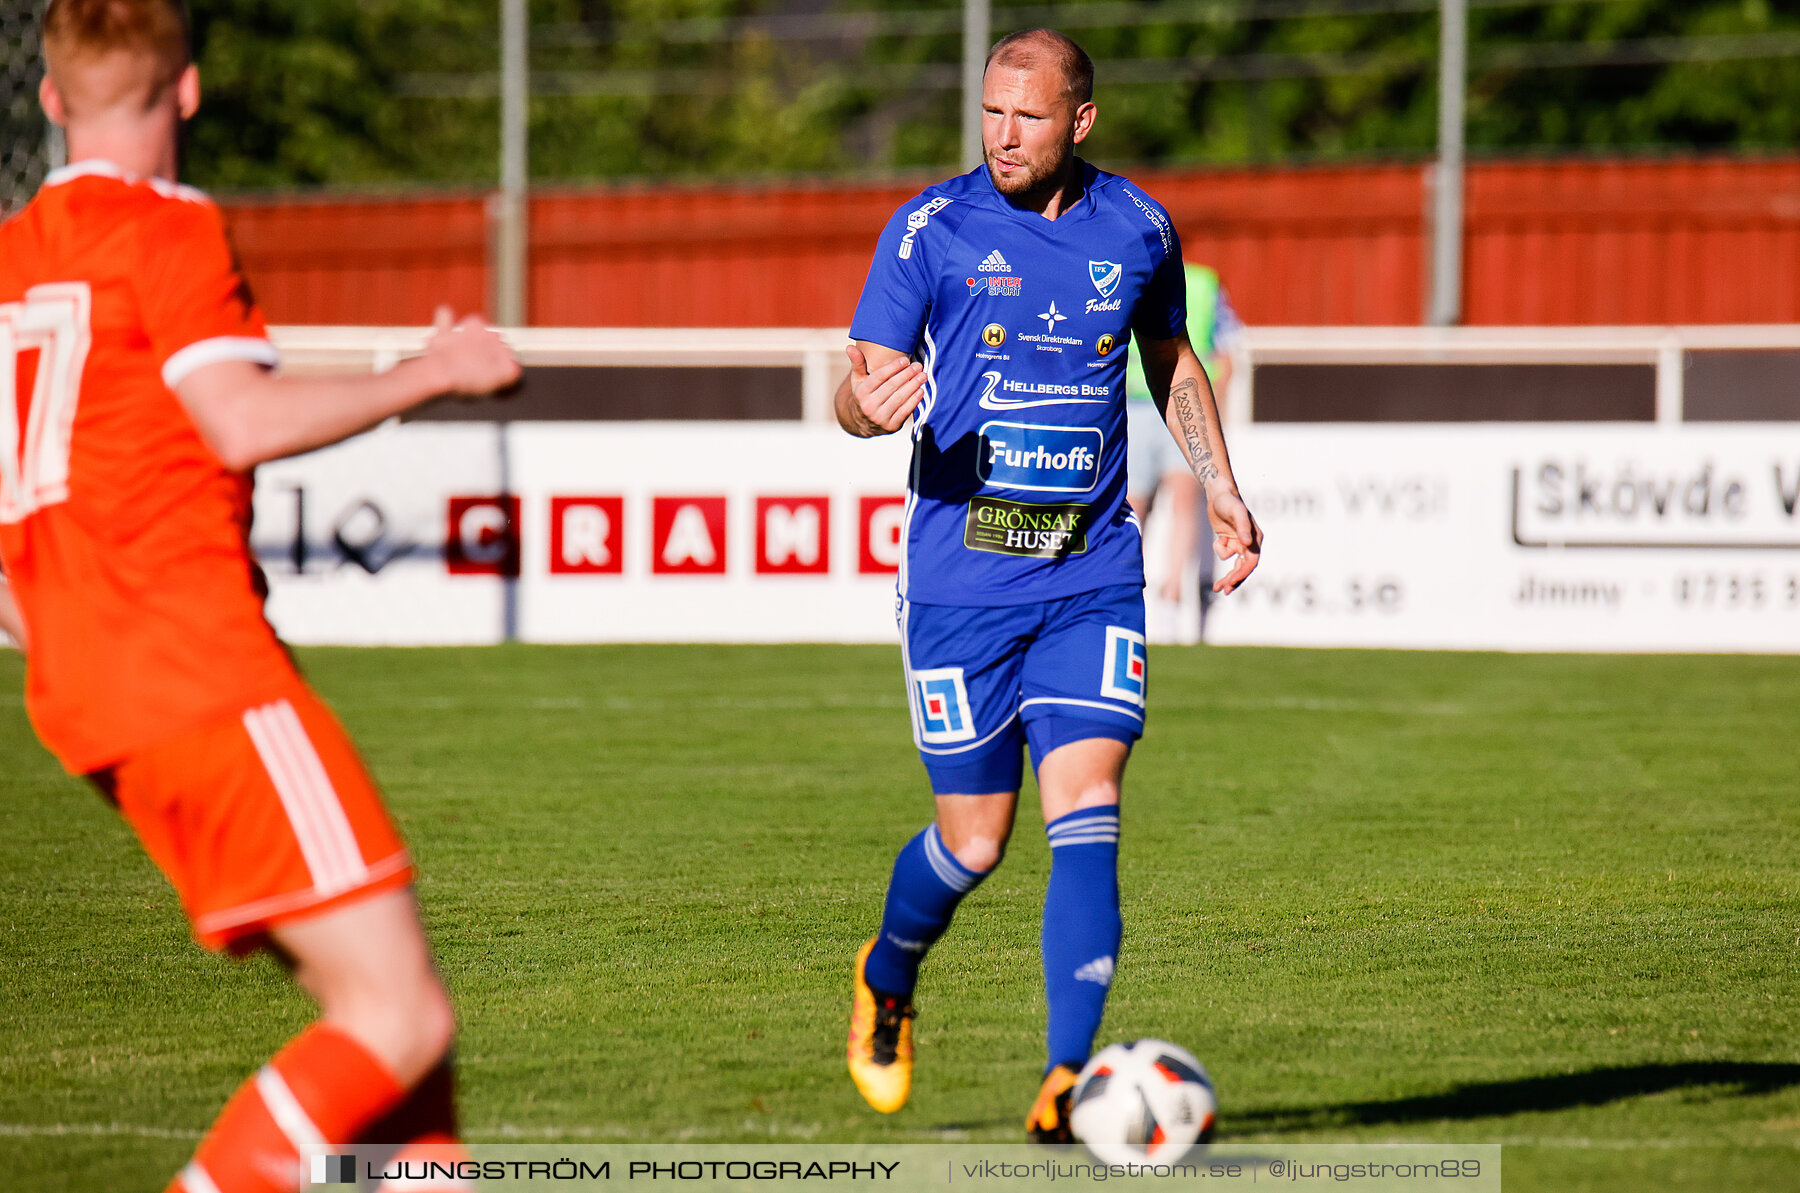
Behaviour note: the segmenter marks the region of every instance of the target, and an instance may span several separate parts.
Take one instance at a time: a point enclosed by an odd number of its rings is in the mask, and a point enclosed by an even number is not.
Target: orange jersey
[[[234,263],[218,208],[201,193],[165,182],[130,178],[110,163],[88,161],[53,173],[32,203],[0,228],[0,556],[28,631],[27,708],[41,738],[71,771],[86,773],[290,690],[298,678],[263,614],[260,578],[249,552],[251,477],[227,469],[202,439],[172,388],[195,369],[227,359],[275,364],[263,321]]]

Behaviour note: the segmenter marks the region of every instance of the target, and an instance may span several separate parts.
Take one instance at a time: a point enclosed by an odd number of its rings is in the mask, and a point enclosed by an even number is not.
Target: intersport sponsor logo
[[[1022,278],[1014,276],[987,276],[965,278],[971,298],[980,296],[984,294],[995,297],[1022,297]]]

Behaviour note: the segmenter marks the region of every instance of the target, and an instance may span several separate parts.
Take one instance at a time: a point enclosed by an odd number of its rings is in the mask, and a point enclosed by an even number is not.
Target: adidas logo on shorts
[[[1012,273],[1011,268],[999,250],[993,250],[983,261],[978,268],[978,272],[985,273]]]

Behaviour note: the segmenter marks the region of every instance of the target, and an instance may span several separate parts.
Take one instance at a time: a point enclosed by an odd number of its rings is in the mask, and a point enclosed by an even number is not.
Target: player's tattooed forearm
[[[1171,392],[1171,400],[1175,403],[1178,421],[1183,430],[1189,457],[1196,477],[1204,483],[1215,479],[1219,474],[1213,458],[1214,454],[1198,400],[1199,382],[1190,377],[1176,384]]]

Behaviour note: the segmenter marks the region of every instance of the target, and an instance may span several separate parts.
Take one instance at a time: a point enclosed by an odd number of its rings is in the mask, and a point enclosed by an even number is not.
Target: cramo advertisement
[[[890,641],[909,446],[906,435],[855,441],[832,428],[794,424],[411,424],[387,427],[345,445],[260,468],[254,542],[272,583],[271,614],[281,632],[298,642],[671,641]],[[1229,432],[1234,469],[1268,537],[1262,567],[1242,589],[1211,606],[1204,634],[1213,643],[1539,650],[1800,651],[1800,427],[1770,424],[1703,428],[1611,425],[1389,426],[1247,425]],[[997,419],[986,426],[980,466],[1021,499],[984,498],[964,533],[969,549],[1048,555],[1085,550],[1080,515],[1102,448],[1099,430]],[[1151,522],[1151,572],[1159,555]]]

